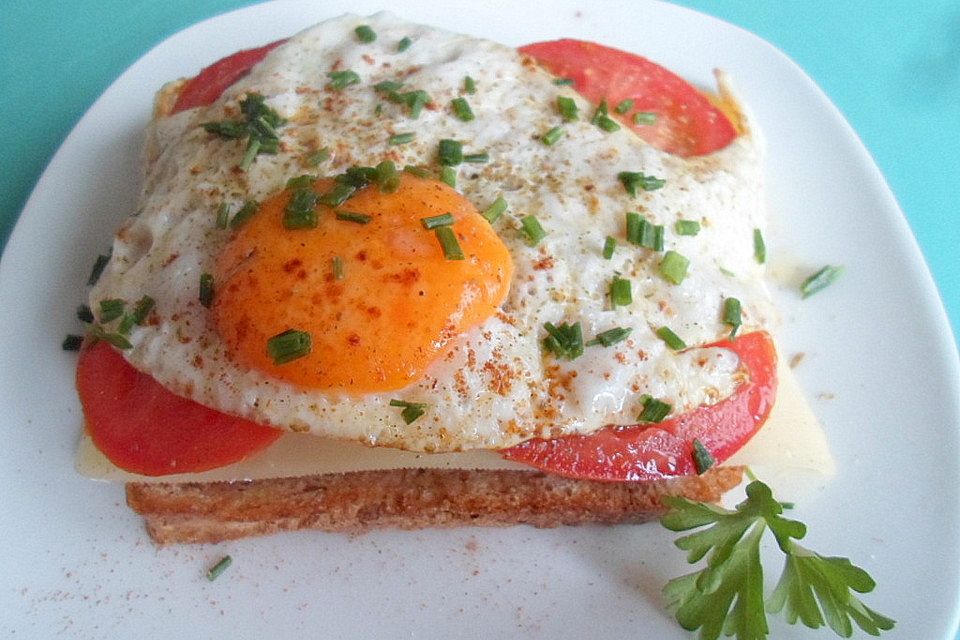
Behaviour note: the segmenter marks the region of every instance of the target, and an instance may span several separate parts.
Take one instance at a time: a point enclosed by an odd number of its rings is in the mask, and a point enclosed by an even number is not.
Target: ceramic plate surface
[[[343,12],[372,13],[384,7],[364,0],[263,4],[213,18],[170,37],[127,70],[91,108],[64,142],[35,187],[0,263],[0,420],[4,437],[0,455],[0,629],[17,638],[217,637],[430,638],[689,638],[663,609],[660,585],[689,569],[668,532],[656,525],[538,530],[531,529],[382,532],[357,537],[299,533],[214,545],[155,549],[124,502],[122,487],[80,479],[72,468],[81,417],[73,386],[75,355],[59,350],[63,335],[80,331],[73,312],[83,298],[92,258],[108,249],[113,230],[136,206],[140,149],[154,91],[170,79],[193,75],[200,67],[238,49],[266,43]],[[780,336],[785,354],[806,353],[797,373],[826,429],[840,470],[834,479],[814,484],[793,514],[809,525],[808,546],[826,554],[847,556],[870,571],[879,584],[865,602],[899,621],[890,638],[954,638],[960,582],[960,408],[957,356],[945,315],[915,241],[883,178],[855,134],[818,88],[793,63],[765,42],[735,27],[688,10],[653,2],[552,3],[546,13],[537,3],[409,1],[403,4],[402,17],[515,45],[567,36],[599,41],[648,56],[700,85],[710,86],[714,66],[728,70],[766,137],[768,190],[772,219],[768,248],[783,284],[775,292],[785,320]],[[803,302],[789,283],[825,264],[845,264],[847,273],[833,287]],[[229,552],[234,566],[213,584],[204,579],[205,568]],[[830,637],[776,622],[771,634],[777,638]]]

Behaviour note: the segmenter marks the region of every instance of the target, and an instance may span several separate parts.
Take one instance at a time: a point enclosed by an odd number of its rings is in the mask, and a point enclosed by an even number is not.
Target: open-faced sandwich
[[[664,495],[712,502],[741,481],[741,464],[777,453],[828,464],[822,439],[769,333],[776,318],[765,283],[761,140],[721,72],[718,95],[706,95],[648,59],[595,44],[567,39],[514,48],[378,15],[332,19],[283,41],[242,51],[160,91],[146,142],[144,187],[139,209],[120,229],[90,293],[91,325],[76,374],[85,420],[79,468],[91,476],[128,481],[128,500],[157,542],[206,542],[304,527],[343,531],[368,528],[641,521],[662,513]],[[754,451],[728,462],[750,440]]]

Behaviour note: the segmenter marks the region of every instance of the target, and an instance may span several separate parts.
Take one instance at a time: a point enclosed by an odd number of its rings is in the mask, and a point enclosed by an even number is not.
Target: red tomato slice
[[[740,384],[732,395],[713,405],[701,407],[655,425],[646,424],[620,427],[609,427],[589,436],[567,436],[548,440],[533,439],[501,452],[505,458],[533,466],[545,471],[574,478],[616,481],[646,481],[698,473],[693,456],[693,440],[699,440],[719,464],[741,448],[759,429],[765,421],[775,401],[777,384],[776,369],[777,356],[771,337],[765,332],[754,332],[730,341],[722,341],[707,346],[725,348],[737,354],[748,379]]]
[[[222,59],[203,69],[198,75],[191,79],[182,87],[171,113],[175,113],[192,108],[212,104],[228,88],[245,75],[273,49],[287,40],[280,40],[254,49],[244,50]]]
[[[149,376],[136,370],[121,355],[105,342],[99,342],[82,350],[78,361],[77,386],[89,433],[95,445],[115,465],[128,471],[150,476],[203,471],[240,461],[270,445],[282,434],[281,430],[262,426],[246,420],[221,413],[171,393]]]
[[[572,79],[576,90],[594,103],[607,99],[611,117],[618,117],[648,143],[667,152],[686,157],[709,154],[727,146],[738,134],[729,119],[700,92],[677,75],[641,56],[593,43],[570,39],[530,44],[520,48],[521,52],[530,55],[556,76]],[[650,112],[658,115],[653,125],[635,125],[632,120],[634,112]],[[617,115],[613,108],[625,99],[633,99],[633,106],[626,114]]]

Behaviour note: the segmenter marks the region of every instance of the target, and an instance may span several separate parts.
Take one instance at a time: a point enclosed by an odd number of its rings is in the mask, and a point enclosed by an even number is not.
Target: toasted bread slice
[[[714,502],[741,481],[742,467],[718,468],[703,475],[652,482],[618,483],[569,479],[533,471],[489,470],[401,469],[250,481],[206,483],[127,483],[127,502],[134,511],[143,515],[151,538],[158,544],[219,542],[242,537],[303,529],[356,533],[378,528],[415,529],[433,527],[532,525],[539,528],[588,523],[637,523],[656,518],[666,510],[662,501],[665,496],[682,496],[696,501]]]

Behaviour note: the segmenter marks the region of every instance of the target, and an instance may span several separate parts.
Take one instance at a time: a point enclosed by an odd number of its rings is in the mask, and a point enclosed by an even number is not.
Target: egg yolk
[[[360,393],[399,389],[422,377],[428,366],[444,354],[452,338],[483,322],[495,312],[508,293],[513,267],[507,247],[469,201],[444,183],[403,174],[396,191],[383,194],[376,184],[365,187],[336,209],[317,204],[317,227],[304,229],[286,229],[282,220],[292,193],[284,191],[263,202],[259,211],[236,232],[217,260],[214,275],[216,293],[212,309],[215,325],[235,361],[297,386]],[[311,347],[308,355],[277,365],[266,349],[269,338],[291,329],[310,333]],[[465,259],[448,259],[434,230],[426,229],[421,219],[450,213],[453,217],[452,229]],[[369,216],[366,224],[337,217],[336,212]],[[334,183],[322,179],[313,185],[316,192],[325,193]]]

